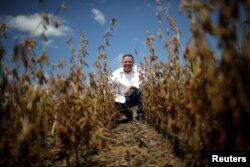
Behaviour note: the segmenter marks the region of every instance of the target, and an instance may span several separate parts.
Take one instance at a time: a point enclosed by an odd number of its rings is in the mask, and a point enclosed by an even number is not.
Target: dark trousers
[[[129,96],[125,96],[126,101],[127,102],[123,103],[116,102],[116,108],[122,113],[124,113],[127,118],[132,118],[132,114],[130,110],[130,108],[137,105],[137,113],[138,115],[141,114],[143,115],[144,114],[143,109],[141,98],[141,93],[140,89],[135,89]]]

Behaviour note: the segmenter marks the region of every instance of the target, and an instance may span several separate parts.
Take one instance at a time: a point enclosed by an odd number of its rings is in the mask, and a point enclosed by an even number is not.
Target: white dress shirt
[[[140,83],[139,78],[139,74],[138,69],[135,65],[132,70],[128,73],[124,72],[122,67],[118,69],[113,72],[111,77],[112,83],[115,89],[112,91],[116,91],[114,92],[120,95],[115,98],[116,103],[117,102],[125,103],[124,93],[128,87],[133,86],[137,88],[139,88]]]

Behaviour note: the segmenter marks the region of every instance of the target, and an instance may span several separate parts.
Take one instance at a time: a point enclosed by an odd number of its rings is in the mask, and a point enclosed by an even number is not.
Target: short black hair
[[[127,57],[131,57],[133,60],[134,63],[134,58],[132,54],[124,54],[122,58],[122,62],[124,58]]]

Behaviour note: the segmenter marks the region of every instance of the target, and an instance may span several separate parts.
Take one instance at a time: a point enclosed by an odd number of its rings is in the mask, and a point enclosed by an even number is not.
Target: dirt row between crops
[[[147,167],[173,167],[177,166],[179,167],[186,166],[184,162],[172,153],[172,147],[170,143],[160,134],[152,127],[146,123],[141,121],[135,121],[125,122],[121,121],[110,131],[105,139],[105,144],[104,142],[103,148],[96,152],[86,160],[84,156],[79,155],[79,166],[91,166],[110,167],[136,167],[140,166]],[[72,163],[67,164],[65,159],[62,154],[62,150],[51,150],[55,153],[54,156],[53,161],[47,161],[47,166],[78,166],[73,163],[77,160],[75,158],[68,160]],[[72,157],[76,157],[73,154]]]
[[[111,131],[113,139],[109,141],[105,148],[92,158],[92,160],[96,161],[98,166],[107,166],[112,167],[117,166],[127,166],[131,167],[146,166],[144,167],[153,166],[161,167],[169,166],[167,167],[174,166],[185,166],[184,162],[183,162],[171,153],[171,146],[169,142],[161,135],[155,131],[152,127],[145,123],[136,121],[134,121],[127,123],[120,123]]]

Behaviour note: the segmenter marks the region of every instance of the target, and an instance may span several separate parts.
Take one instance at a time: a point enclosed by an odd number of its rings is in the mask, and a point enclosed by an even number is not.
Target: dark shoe
[[[126,113],[125,111],[125,115],[128,121],[132,120],[133,116],[133,113],[131,111],[127,111]]]

